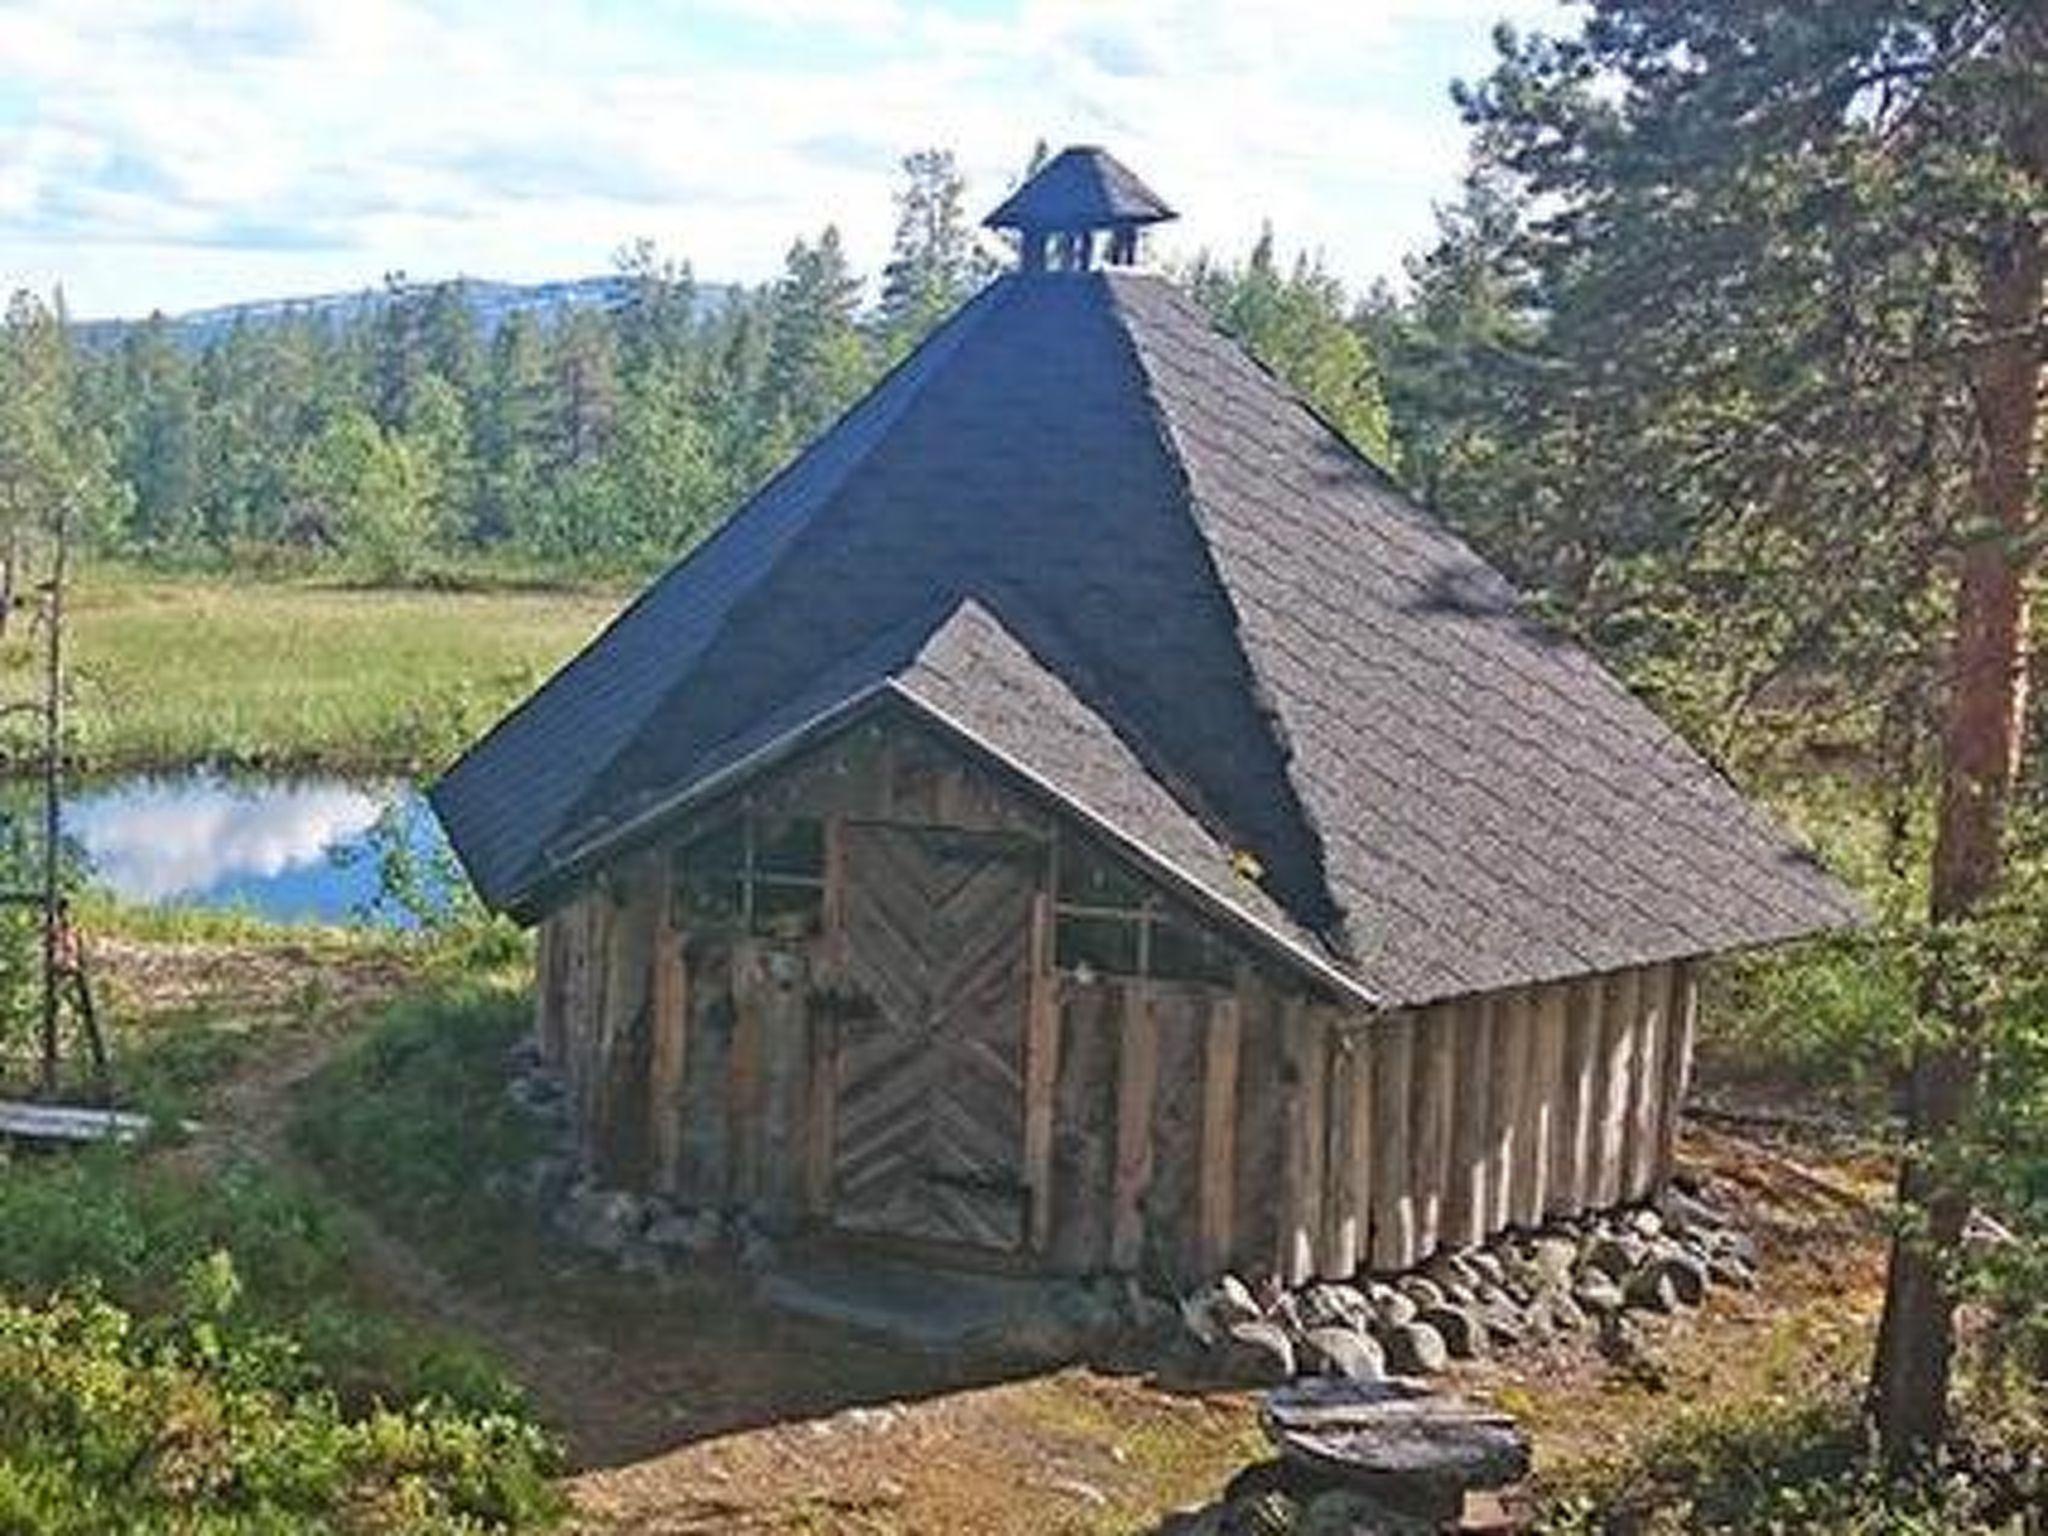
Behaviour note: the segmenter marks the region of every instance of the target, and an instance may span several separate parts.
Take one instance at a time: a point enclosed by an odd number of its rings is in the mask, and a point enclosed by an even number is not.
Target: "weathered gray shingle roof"
[[[485,898],[517,908],[708,775],[865,688],[884,685],[958,727],[1297,955],[1322,954],[1366,994],[1395,1005],[1779,940],[1856,920],[1854,900],[1582,651],[1521,617],[1507,585],[1157,277],[1112,272],[1011,274],[985,292],[451,772],[433,798]],[[1267,871],[1260,890],[1229,873],[1240,849]]]

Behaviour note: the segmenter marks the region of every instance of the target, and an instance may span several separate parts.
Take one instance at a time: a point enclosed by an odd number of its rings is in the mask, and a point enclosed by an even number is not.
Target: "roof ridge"
[[[1329,874],[1326,833],[1303,793],[1294,771],[1295,759],[1278,710],[1268,704],[1273,695],[1271,680],[1244,641],[1244,620],[1232,586],[1218,567],[1208,531],[1192,516],[1202,557],[1214,577],[1214,587],[1230,615],[1233,647],[1253,684],[1255,714],[1278,759],[1292,802],[1289,811],[1306,835],[1317,891],[1326,906],[1326,917],[1304,916],[1304,921],[1342,960],[1354,960],[1348,909],[1337,896]],[[1158,289],[1180,297],[1172,282],[1146,274],[1119,271],[1102,274],[1111,294],[1119,321],[1116,331],[1136,366],[1148,411],[1189,509],[1202,503],[1172,416],[1163,403],[1151,365],[1134,335],[1120,290],[1127,285]],[[1228,336],[1211,326],[1211,330],[1229,342]]]

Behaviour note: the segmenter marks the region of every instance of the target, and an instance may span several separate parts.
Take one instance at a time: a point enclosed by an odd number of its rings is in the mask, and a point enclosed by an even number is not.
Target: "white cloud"
[[[1494,13],[1553,17],[1555,0],[1145,1],[1108,7],[1090,0],[1022,0],[998,15],[895,0],[663,0],[635,7],[540,0],[217,0],[203,9],[130,0],[0,0],[0,278],[41,283],[64,277],[79,313],[128,312],[375,280],[384,269],[529,277],[594,271],[626,236],[648,234],[713,278],[764,279],[794,235],[837,220],[863,263],[879,263],[890,225],[888,159],[929,143],[958,149],[978,205],[999,198],[1034,140],[1106,142],[1185,212],[1173,243],[1240,249],[1269,216],[1288,243],[1315,246],[1355,282],[1386,273],[1429,232],[1430,198],[1453,192],[1464,140],[1443,92],[1449,74],[1483,68]]]

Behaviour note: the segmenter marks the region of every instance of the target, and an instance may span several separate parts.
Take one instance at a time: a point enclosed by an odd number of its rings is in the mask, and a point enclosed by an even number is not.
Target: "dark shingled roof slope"
[[[1119,224],[1148,224],[1172,219],[1178,216],[1132,172],[1104,150],[1088,145],[1065,148],[983,220],[987,228],[1033,231],[1097,228]]]
[[[448,775],[434,801],[485,898],[519,909],[703,784],[871,688],[887,688],[1016,766],[1200,896],[1381,1003],[1404,1004],[1795,937],[1858,920],[1855,901],[1586,654],[1523,618],[1502,578],[1394,487],[1161,278],[1109,272],[1012,274],[990,288]],[[1265,869],[1258,888],[1231,873],[1241,851]]]

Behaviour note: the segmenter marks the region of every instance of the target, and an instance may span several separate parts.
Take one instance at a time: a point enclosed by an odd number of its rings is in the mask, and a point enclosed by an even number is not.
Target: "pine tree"
[[[806,443],[850,403],[870,374],[858,323],[860,281],[846,259],[836,227],[828,226],[814,243],[798,240],[791,248],[771,300],[771,322],[759,417],[781,446],[789,449]]]
[[[951,152],[931,148],[906,157],[902,163],[904,181],[896,196],[898,216],[891,255],[882,275],[878,320],[885,347],[894,356],[907,351],[993,275],[992,264],[981,255],[964,212],[965,184]]]
[[[1521,430],[1593,518],[1615,629],[1651,627],[1706,655],[1748,652],[1753,675],[1721,708],[1739,712],[1772,675],[1814,681],[1833,674],[1852,708],[1931,698],[1940,765],[1929,916],[1936,955],[1961,953],[2006,880],[2005,824],[2023,741],[2028,587],[2041,543],[2044,240],[2048,240],[2048,5],[1848,0],[1821,7],[1774,0],[1598,0],[1576,37],[1504,39],[1501,65],[1465,102],[1487,152],[1539,209],[1521,242],[1543,310],[1545,391],[1520,391]],[[1944,1435],[1954,1327],[1953,1269],[1971,1198],[1951,1155],[1982,1089],[1986,989],[1943,963],[1931,972],[1908,1109],[1914,1145],[1899,1186],[1911,1230],[1896,1243],[1870,1400],[1893,1461],[1919,1456]]]

